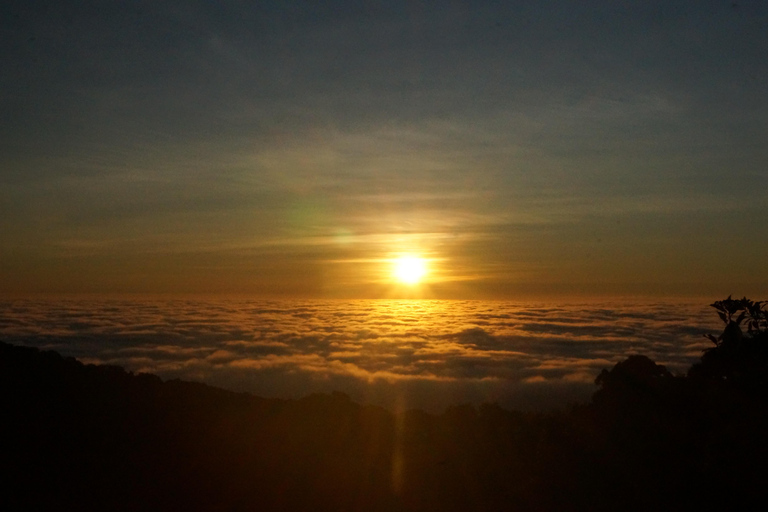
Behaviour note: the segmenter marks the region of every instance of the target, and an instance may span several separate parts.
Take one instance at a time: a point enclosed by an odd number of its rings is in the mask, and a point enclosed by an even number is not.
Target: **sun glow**
[[[403,256],[394,260],[394,277],[400,282],[405,284],[414,285],[419,283],[427,273],[426,259],[414,256]]]

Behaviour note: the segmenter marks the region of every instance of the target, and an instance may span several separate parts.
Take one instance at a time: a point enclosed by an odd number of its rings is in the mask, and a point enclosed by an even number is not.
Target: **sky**
[[[499,299],[539,295],[747,295],[757,300],[768,295],[768,200],[768,3],[760,1],[444,1],[211,2],[182,0],[107,2],[10,0],[0,5],[0,294],[54,293],[241,294],[254,297]],[[392,277],[392,259],[408,254],[423,258],[429,270],[419,285],[396,284]]]

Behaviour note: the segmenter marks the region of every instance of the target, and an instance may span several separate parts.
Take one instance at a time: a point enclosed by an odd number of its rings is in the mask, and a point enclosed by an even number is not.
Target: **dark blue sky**
[[[764,2],[298,2],[31,2],[4,2],[1,8],[0,148],[0,292],[212,292],[281,295],[379,297],[405,293],[390,284],[388,261],[404,253],[429,259],[429,279],[415,295],[441,297],[509,297],[521,294],[766,293],[768,286],[765,264],[768,204],[768,5]]]

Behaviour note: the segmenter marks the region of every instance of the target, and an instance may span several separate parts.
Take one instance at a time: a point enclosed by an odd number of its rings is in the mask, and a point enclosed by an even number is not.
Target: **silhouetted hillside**
[[[85,365],[57,354],[0,343],[0,397],[3,413],[1,436],[5,510],[342,510],[379,511],[454,510],[681,510],[744,509],[767,498],[768,421],[766,331],[758,310],[741,318],[725,318],[727,332],[686,376],[674,376],[645,356],[632,356],[596,377],[597,390],[591,403],[564,414],[534,414],[509,411],[493,405],[451,407],[438,416],[415,410],[399,416],[384,409],[356,404],[343,394],[313,395],[300,400],[265,399],[182,381],[163,382],[153,375],[134,375],[117,367]],[[730,325],[757,320],[743,335]]]

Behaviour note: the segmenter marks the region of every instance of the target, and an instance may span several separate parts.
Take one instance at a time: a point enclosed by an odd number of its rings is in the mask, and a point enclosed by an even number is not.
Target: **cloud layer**
[[[708,344],[701,334],[718,331],[717,319],[703,303],[647,302],[560,304],[525,304],[510,302],[459,301],[283,301],[210,300],[132,301],[104,300],[84,301],[21,300],[0,302],[0,340],[52,349],[86,362],[119,365],[136,372],[153,372],[163,377],[195,380],[270,397],[299,397],[313,392],[344,391],[359,400],[397,408],[417,407],[438,410],[448,405],[465,402],[497,401],[508,407],[549,408],[587,399],[594,388],[593,380],[599,372],[632,353],[643,353],[676,372],[684,372]]]

